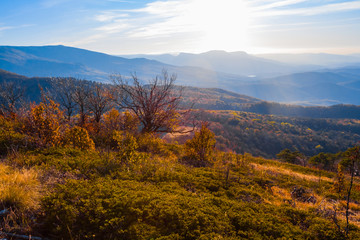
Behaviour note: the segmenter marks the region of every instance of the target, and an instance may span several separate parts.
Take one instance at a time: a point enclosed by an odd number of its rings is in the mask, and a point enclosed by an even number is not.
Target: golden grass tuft
[[[24,210],[33,210],[39,208],[40,192],[40,184],[37,178],[38,176],[37,172],[31,169],[29,170],[24,169],[22,170],[15,170],[3,164],[0,164],[0,198],[1,208],[10,208],[8,207]]]

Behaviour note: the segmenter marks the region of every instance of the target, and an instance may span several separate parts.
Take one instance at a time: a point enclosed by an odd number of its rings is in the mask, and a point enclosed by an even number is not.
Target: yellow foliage
[[[83,150],[88,149],[92,150],[95,149],[95,145],[92,139],[90,138],[88,133],[86,129],[76,126],[66,132],[64,139],[64,143],[67,145],[70,145],[74,147],[74,148],[78,148]]]
[[[211,160],[214,150],[216,141],[215,139],[215,135],[212,131],[207,128],[207,124],[202,124],[202,126],[199,132],[196,132],[193,138],[189,140],[185,143],[185,150],[186,158],[191,161],[190,162],[192,165],[197,166],[205,166],[209,164]]]
[[[281,126],[284,126],[293,127],[295,126],[291,124],[286,122],[281,122]]]
[[[137,117],[133,114],[127,111],[121,113],[117,110],[113,108],[111,110],[104,114],[103,119],[103,127],[105,131],[110,132],[114,131],[115,130],[120,130],[124,131],[133,132],[137,131],[139,123],[139,121]]]

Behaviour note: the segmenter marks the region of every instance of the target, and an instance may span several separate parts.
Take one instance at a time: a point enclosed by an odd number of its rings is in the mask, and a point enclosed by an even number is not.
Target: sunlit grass
[[[38,176],[37,172],[31,169],[29,170],[24,169],[22,170],[14,170],[4,164],[0,164],[0,201],[3,208],[13,208],[20,209],[24,210],[35,209],[39,207],[40,191],[40,184],[37,178]]]
[[[286,175],[303,180],[311,181],[315,182],[319,182],[319,178],[320,180],[321,181],[334,182],[334,180],[330,178],[322,176],[309,175],[296,172],[293,171],[285,168],[279,167],[270,166],[257,164],[256,163],[252,163],[251,166],[253,166],[256,171],[262,171],[266,172],[270,174],[281,174]]]

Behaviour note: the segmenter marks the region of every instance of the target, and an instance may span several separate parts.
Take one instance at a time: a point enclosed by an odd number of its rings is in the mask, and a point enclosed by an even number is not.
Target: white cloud
[[[113,11],[104,11],[106,12],[102,12],[102,13],[95,16],[95,20],[101,22],[110,22],[112,21],[121,18],[119,19],[130,17],[130,15],[129,14],[121,13],[120,14]]]
[[[346,11],[360,10],[360,1],[342,2],[329,1],[291,0],[210,0],[159,0],[147,4],[143,7],[132,9],[114,9],[106,11],[100,11],[94,15],[95,26],[89,31],[87,37],[77,39],[73,44],[78,45],[102,42],[128,42],[130,47],[132,41],[149,47],[149,51],[156,46],[159,46],[157,51],[161,51],[161,46],[170,49],[180,49],[182,44],[188,46],[182,51],[204,51],[212,49],[222,49],[230,51],[237,50],[245,50],[251,48],[259,34],[257,33],[280,31],[284,32],[284,37],[290,36],[297,29],[311,29],[315,32],[317,28],[322,28],[325,23],[319,18],[316,23],[309,19],[291,18],[291,16],[309,16]],[[280,18],[273,21],[266,18],[277,16]],[[313,7],[304,7],[307,2]],[[135,51],[141,51],[134,47]]]
[[[0,27],[0,31],[4,31],[7,30],[12,29],[15,27],[9,26],[2,26],[4,27]]]
[[[360,1],[352,1],[354,2],[333,3],[320,6],[305,8],[297,8],[282,10],[262,11],[260,11],[256,14],[260,17],[269,16],[292,16],[294,15],[307,16],[323,14],[327,14],[337,12],[348,11],[359,10],[360,8]]]
[[[281,1],[277,1],[269,3],[266,3],[269,1],[263,2],[265,1],[259,1],[257,2],[262,4],[261,5],[257,7],[255,7],[252,9],[256,11],[259,10],[271,9],[275,8],[289,6],[300,3],[306,2],[309,0],[285,0]],[[254,4],[254,2],[251,3]]]
[[[14,26],[0,26],[0,31],[2,31],[14,29],[29,27],[36,26],[33,24],[22,24],[24,25]]]

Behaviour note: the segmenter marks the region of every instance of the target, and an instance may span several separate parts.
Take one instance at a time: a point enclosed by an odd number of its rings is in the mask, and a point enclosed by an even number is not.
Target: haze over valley
[[[291,104],[310,105],[360,104],[360,57],[337,55],[331,55],[331,60],[327,55],[314,58],[318,65],[302,65],[301,61],[305,58],[311,58],[310,55],[288,55],[288,58],[297,59],[291,64],[259,57],[240,52],[213,51],[200,54],[189,54],[181,53],[177,56],[171,55],[140,55],[119,57],[81,49],[63,46],[23,47],[0,46],[0,68],[30,77],[43,77],[66,76],[108,83],[112,74],[120,74],[124,76],[130,76],[134,73],[144,80],[149,80],[164,69],[177,75],[177,84],[187,86],[214,88],[221,88],[265,100]]]

